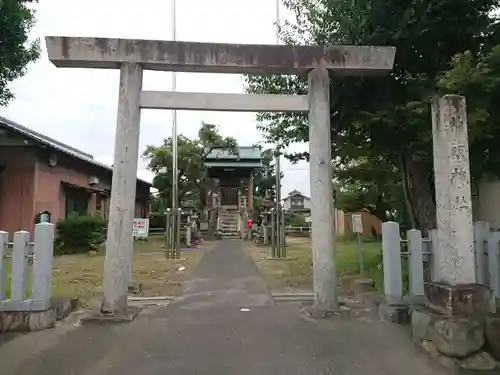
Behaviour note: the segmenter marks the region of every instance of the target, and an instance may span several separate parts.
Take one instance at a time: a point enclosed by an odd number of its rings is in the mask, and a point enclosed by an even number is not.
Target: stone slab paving
[[[375,319],[358,319],[348,316],[336,316],[326,320],[311,320],[302,313],[299,306],[292,304],[274,304],[252,260],[244,254],[242,240],[221,240],[203,256],[193,279],[186,287],[183,297],[176,299],[169,307],[158,307],[145,309],[134,322],[127,324],[71,326],[67,322],[65,327],[24,336],[0,347],[0,374],[53,375],[116,375],[120,374],[219,375],[290,375],[294,374],[379,375],[442,375],[447,373],[412,343],[409,333],[401,327],[380,322]]]

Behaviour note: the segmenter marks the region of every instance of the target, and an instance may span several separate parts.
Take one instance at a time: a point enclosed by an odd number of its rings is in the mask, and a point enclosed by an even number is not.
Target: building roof
[[[261,151],[259,148],[251,146],[239,146],[237,152],[232,152],[227,149],[218,148],[214,149],[207,155],[206,159],[209,160],[219,159],[240,160],[244,159],[245,160],[251,159],[252,160],[261,160]]]
[[[92,155],[84,152],[44,135],[1,116],[0,117],[0,126],[22,135],[40,144],[51,148],[96,166],[112,172],[113,168],[108,165],[95,160]],[[149,182],[138,178],[137,180],[149,185],[153,185]]]
[[[290,198],[294,196],[298,196],[302,197],[306,199],[310,199],[310,198],[306,196],[297,190],[295,190],[291,191],[288,195],[288,197],[283,198],[285,199]]]

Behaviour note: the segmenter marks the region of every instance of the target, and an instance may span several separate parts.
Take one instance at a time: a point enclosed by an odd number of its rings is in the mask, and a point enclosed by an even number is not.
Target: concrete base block
[[[484,322],[480,320],[462,316],[449,316],[437,313],[429,309],[413,309],[411,313],[411,319],[412,331],[414,339],[418,341],[431,341],[440,353],[449,357],[462,358],[466,357],[481,350],[485,342]]]
[[[142,308],[133,306],[129,306],[125,315],[119,315],[121,316],[113,315],[105,315],[98,311],[94,311],[89,313],[85,315],[80,318],[80,324],[88,324],[92,323],[97,324],[108,324],[125,323],[133,321],[139,314]]]
[[[78,298],[52,298],[47,304],[49,308],[43,311],[4,311],[0,312],[0,332],[24,332],[37,331],[52,328],[56,325],[57,321],[61,320],[67,317],[71,312],[75,310],[78,305]]]
[[[425,288],[426,306],[437,312],[448,316],[465,314],[466,315],[487,315],[495,311],[494,300],[488,287],[484,285],[476,284],[452,285],[441,283],[432,282],[426,283]]]
[[[406,306],[395,305],[391,305],[386,303],[382,303],[378,305],[378,313],[379,319],[383,321],[388,323],[405,324],[409,323],[410,319],[409,318],[409,308]]]
[[[500,361],[500,315],[493,315],[486,318],[485,327],[485,334],[487,343],[486,348],[489,352],[495,359]]]

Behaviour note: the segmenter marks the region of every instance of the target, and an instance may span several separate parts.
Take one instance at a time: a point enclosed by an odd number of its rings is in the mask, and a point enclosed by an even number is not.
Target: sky
[[[41,58],[28,66],[27,74],[9,85],[17,98],[5,108],[0,108],[1,115],[53,138],[93,155],[95,159],[111,165],[113,161],[119,70],[74,69],[56,68],[48,60],[45,48],[44,36],[75,36],[172,40],[171,0],[42,0],[37,6],[37,23],[31,34],[31,38],[40,38],[42,47]],[[205,42],[264,44],[275,44],[275,1],[269,0],[177,0],[177,40]],[[178,132],[194,139],[202,121],[219,125],[222,136],[234,136],[240,145],[251,145],[262,140],[262,135],[256,128],[255,113],[206,112],[200,111],[178,111]],[[202,74],[177,73],[177,91],[187,91],[228,93],[243,93],[243,77],[238,75]],[[142,110],[141,122],[140,153],[149,145],[160,145],[163,139],[171,135],[172,112],[163,110]],[[309,195],[309,170],[306,162],[294,165],[282,160],[284,174],[282,195],[296,189]],[[144,75],[143,90],[171,90],[171,74],[167,72],[156,72],[146,71]],[[138,173],[139,178],[151,181],[153,176],[147,169],[147,161],[140,159]],[[292,145],[287,151],[303,151],[308,145]],[[291,14],[281,7],[281,22],[291,18]]]

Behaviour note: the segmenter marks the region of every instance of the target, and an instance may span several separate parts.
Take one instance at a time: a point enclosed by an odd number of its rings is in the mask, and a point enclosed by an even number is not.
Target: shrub
[[[285,220],[285,222],[287,226],[304,227],[308,227],[309,225],[306,221],[305,216],[300,214],[292,214],[290,215],[286,215]]]
[[[166,221],[166,217],[164,213],[160,213],[156,212],[155,213],[151,213],[149,217],[150,222],[149,225],[150,228],[156,228],[154,229],[160,228],[165,229]]]
[[[59,220],[56,225],[57,233],[56,248],[55,250],[56,254],[66,254],[85,253],[92,249],[96,246],[102,244],[106,239],[107,220],[97,214],[96,216],[70,216],[64,219]]]

